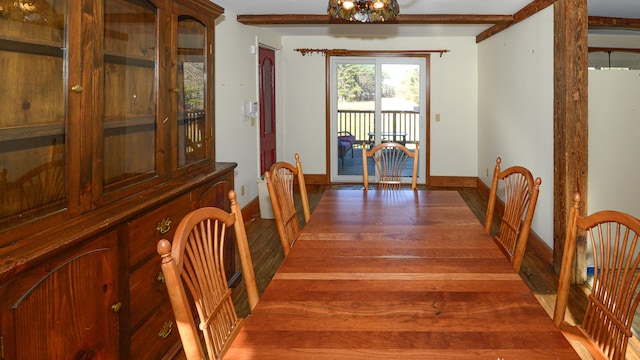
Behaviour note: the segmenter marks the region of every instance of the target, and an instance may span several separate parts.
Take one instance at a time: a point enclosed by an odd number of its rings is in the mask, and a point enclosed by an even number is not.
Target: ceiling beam
[[[632,53],[636,53],[640,54],[640,49],[636,48],[627,48],[607,47],[589,47],[587,52],[607,52],[605,53],[614,52],[621,52]]]
[[[374,24],[394,24],[398,25],[417,24],[504,24],[513,22],[513,16],[509,15],[476,15],[454,14],[402,14],[393,19],[383,22],[378,22]],[[370,23],[364,24],[360,22],[354,22],[345,20],[335,19],[327,15],[301,14],[270,14],[266,15],[237,15],[237,21],[246,25],[307,25],[340,24],[369,25],[375,23]]]
[[[498,33],[507,28],[524,20],[542,10],[555,3],[558,0],[534,0],[513,15],[513,21],[509,23],[505,24],[496,24],[476,36],[476,44]]]
[[[640,30],[640,19],[634,18],[625,18],[603,17],[589,16],[588,21],[589,29],[616,29],[621,30],[625,29],[632,30]]]
[[[325,14],[276,14],[254,15],[237,15],[237,21],[246,25],[317,25],[346,24],[366,26],[372,24],[381,25],[385,24],[408,25],[451,24],[483,24],[492,26],[476,36],[476,42],[480,42],[496,34],[509,27],[522,21],[556,2],[558,0],[534,0],[513,15],[488,15],[466,14],[400,14],[395,18],[384,22],[364,24],[360,22],[335,19]],[[622,18],[589,16],[588,21],[589,29],[597,29],[640,30],[640,18]]]

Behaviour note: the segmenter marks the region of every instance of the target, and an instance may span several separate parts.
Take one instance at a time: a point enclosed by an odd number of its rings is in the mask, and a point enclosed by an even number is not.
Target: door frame
[[[264,161],[263,152],[263,140],[264,136],[263,125],[265,122],[266,110],[265,112],[266,105],[264,97],[264,85],[261,59],[263,51],[268,51],[273,53],[273,56],[269,58],[272,61],[271,88],[272,97],[271,102],[271,120],[273,138],[273,162],[277,161],[277,141],[278,137],[277,130],[278,129],[277,122],[276,97],[277,99],[277,77],[276,54],[276,50],[261,44],[258,47],[258,101],[259,105],[258,138],[258,166],[260,170],[260,176],[271,166],[263,166]]]
[[[337,146],[336,140],[333,135],[332,92],[332,61],[333,57],[360,57],[381,58],[385,57],[402,58],[424,58],[425,62],[424,67],[424,90],[423,99],[425,104],[424,115],[425,120],[424,129],[419,135],[424,139],[424,144],[420,148],[420,161],[423,165],[424,169],[424,177],[419,177],[419,184],[424,184],[429,185],[430,181],[430,96],[430,52],[402,51],[380,51],[358,50],[340,50],[338,54],[331,52],[326,52],[325,68],[326,116],[326,123],[325,128],[326,132],[325,155],[326,162],[325,183],[329,184],[333,184],[332,173],[333,169],[332,146]]]

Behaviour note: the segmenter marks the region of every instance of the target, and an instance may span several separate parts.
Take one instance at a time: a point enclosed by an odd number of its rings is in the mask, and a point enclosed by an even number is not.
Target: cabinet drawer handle
[[[164,323],[158,335],[159,337],[163,338],[163,339],[168,337],[170,334],[172,330],[173,321],[168,321]]]
[[[122,306],[122,303],[120,302],[117,303],[111,306],[113,312],[118,313],[120,310]]]
[[[162,272],[159,272],[157,279],[157,281],[159,281],[161,283],[165,284],[166,282],[165,278]]]
[[[76,85],[72,86],[71,90],[77,93],[81,93],[83,90],[83,89],[82,85]]]
[[[156,228],[161,234],[164,234],[171,230],[171,222],[170,218],[167,218],[158,223],[158,224]]]

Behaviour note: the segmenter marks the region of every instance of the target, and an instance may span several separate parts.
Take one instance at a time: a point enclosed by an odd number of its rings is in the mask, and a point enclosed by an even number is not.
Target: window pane
[[[205,42],[206,27],[200,22],[190,17],[180,17],[178,23],[178,72],[177,76],[179,90],[178,95],[178,166],[181,167],[206,158],[204,138],[205,122],[206,61]]]
[[[381,142],[389,141],[403,144],[410,150],[415,151],[416,145],[420,141],[419,137],[420,91],[420,66],[416,64],[381,64],[382,75],[381,124]],[[404,167],[401,176],[406,177],[412,177],[412,158],[408,162]]]
[[[273,120],[272,115],[274,111],[272,107],[273,99],[275,95],[273,93],[274,75],[272,70],[275,66],[270,59],[266,59],[262,67],[263,71],[262,81],[263,81],[262,87],[263,91],[264,113],[264,133],[269,134],[273,133]]]
[[[0,218],[34,209],[53,211],[66,206],[66,185],[64,149],[65,143],[65,105],[64,70],[66,42],[66,1],[44,0],[21,7],[18,1],[0,0],[0,70],[0,122]]]
[[[415,144],[419,142],[419,125],[418,120],[419,116],[420,92],[420,66],[415,64],[381,64],[382,78],[382,94],[381,105],[382,115],[381,132],[389,135],[382,135],[382,141],[392,141],[402,143],[410,148],[415,148]]]
[[[337,64],[337,91],[338,99],[337,104],[338,112],[337,116],[338,142],[337,154],[338,158],[338,175],[362,175],[362,142],[367,142],[367,146],[372,145],[375,139],[376,79],[376,69],[375,64],[349,63]],[[372,163],[369,170],[371,174],[376,173]]]
[[[104,167],[103,179],[105,186],[115,184],[122,186],[155,175],[156,123],[156,85],[155,78],[156,56],[156,9],[146,1],[105,0],[104,63],[104,111],[103,115]]]

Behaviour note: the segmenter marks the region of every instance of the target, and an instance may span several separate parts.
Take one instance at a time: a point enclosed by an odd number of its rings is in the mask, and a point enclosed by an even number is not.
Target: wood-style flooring
[[[257,216],[245,220],[247,233],[256,275],[259,292],[262,293],[281,264],[284,258],[274,220],[262,219]],[[551,265],[542,260],[531,251],[527,251],[520,274],[547,312],[551,316],[555,303],[555,297],[558,279]],[[474,188],[456,188],[481,223],[484,223],[487,199],[480,191]],[[583,290],[579,287],[575,287],[572,292],[569,306],[569,310],[579,318],[585,305],[585,296]],[[248,307],[242,282],[233,292],[234,301],[239,315],[244,316],[248,315]],[[307,189],[312,213],[324,192],[330,187],[322,186],[308,186]],[[627,359],[640,359],[638,343],[633,338],[627,353]],[[362,189],[361,185],[333,186],[330,188],[347,188]],[[586,359],[592,358],[583,351],[579,351],[582,357]],[[300,215],[301,224],[304,223]]]

